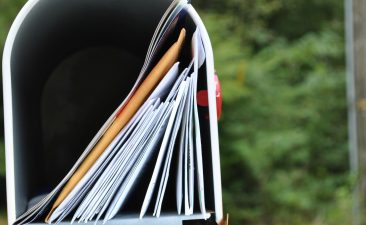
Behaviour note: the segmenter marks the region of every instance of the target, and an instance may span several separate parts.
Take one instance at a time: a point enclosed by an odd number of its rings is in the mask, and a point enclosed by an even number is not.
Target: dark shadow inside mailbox
[[[17,216],[25,211],[29,201],[35,196],[49,192],[58,184],[71,168],[95,134],[109,116],[114,111],[129,92],[136,80],[144,61],[147,50],[157,24],[171,1],[165,0],[157,4],[152,1],[106,1],[94,0],[82,1],[40,0],[27,16],[20,28],[15,40],[11,58],[13,108],[14,128],[14,149]],[[204,154],[205,180],[207,196],[206,204],[208,209],[213,209],[212,175],[210,171],[209,141],[204,141]],[[168,190],[168,210],[173,211],[175,204],[175,193]],[[135,199],[136,204],[125,210],[138,212],[142,202]],[[144,191],[138,195],[144,198]]]

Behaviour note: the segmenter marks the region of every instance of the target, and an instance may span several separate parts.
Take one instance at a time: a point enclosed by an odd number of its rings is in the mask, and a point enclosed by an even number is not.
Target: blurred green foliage
[[[211,38],[214,49],[216,68],[220,76],[223,94],[223,115],[220,125],[220,133],[224,206],[231,219],[230,224],[349,224],[351,211],[350,186],[347,145],[347,122],[344,57],[343,2],[331,0],[260,0],[256,1],[236,0],[201,0],[198,6]]]
[[[222,168],[222,178],[225,210],[230,214],[230,225],[250,224],[350,224],[350,183],[347,149],[347,126],[344,61],[343,1],[337,0],[224,0],[198,0],[192,2],[198,9],[207,27],[214,48],[216,67],[221,80],[223,95],[223,114],[220,124],[220,137]],[[0,42],[2,47],[12,19],[25,0],[0,0]],[[4,176],[4,149],[0,147],[0,176]]]

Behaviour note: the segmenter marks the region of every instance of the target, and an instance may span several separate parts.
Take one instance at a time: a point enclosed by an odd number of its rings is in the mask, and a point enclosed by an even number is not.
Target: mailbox
[[[145,55],[156,27],[164,13],[171,3],[171,0],[156,0],[152,1],[136,0],[132,1],[122,0],[29,0],[17,16],[9,32],[3,55],[3,77],[7,191],[8,219],[10,225],[33,204],[40,200],[44,194],[50,192],[67,173],[94,135],[131,89],[144,62]],[[206,204],[211,216],[209,220],[202,220],[202,216],[198,213],[191,216],[178,215],[172,210],[158,218],[152,217],[138,219],[138,208],[131,203],[131,208],[108,223],[113,224],[198,224],[219,223],[222,218],[221,185],[215,98],[214,69],[211,65],[207,70],[207,80],[209,100],[209,119],[207,125],[207,140],[203,144],[204,153]],[[185,9],[195,23],[204,26],[192,6]],[[213,52],[209,43],[205,43],[205,50]],[[206,58],[213,62],[213,58]]]

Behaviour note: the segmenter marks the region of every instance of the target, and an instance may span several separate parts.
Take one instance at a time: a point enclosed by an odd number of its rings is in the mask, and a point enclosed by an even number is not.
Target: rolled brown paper
[[[53,205],[45,220],[47,224],[53,212],[62,202],[92,166],[104,151],[117,135],[129,121],[141,106],[160,81],[178,59],[186,34],[184,27],[180,32],[179,38],[169,49],[163,56],[141,84],[122,110],[118,114],[114,121],[91,151],[78,168],[63,188]]]

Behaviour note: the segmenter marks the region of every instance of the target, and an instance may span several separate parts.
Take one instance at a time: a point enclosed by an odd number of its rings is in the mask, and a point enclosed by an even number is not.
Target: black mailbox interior
[[[74,0],[65,2],[65,0],[39,0],[23,22],[16,36],[11,54],[11,69],[13,108],[14,148],[17,216],[21,215],[26,209],[31,198],[50,191],[58,184],[75,162],[90,141],[105,121],[127,95],[135,81],[143,64],[148,46],[159,21],[171,2],[170,0],[151,1],[137,0],[132,1],[110,0]],[[210,160],[204,161],[207,196],[213,196],[212,173]],[[205,121],[202,129],[207,137],[203,139],[203,149],[210,150],[209,123]],[[213,198],[208,198],[207,208],[213,209]],[[204,159],[210,159],[210,151],[204,151]]]
[[[39,0],[23,22],[16,36],[11,54],[12,89],[14,129],[14,153],[17,196],[16,200],[18,217],[25,210],[30,198],[51,190],[64,176],[79,156],[96,132],[129,92],[141,69],[150,40],[161,17],[170,4],[169,0],[159,1],[159,5],[155,1],[77,0],[70,1],[60,0]]]

